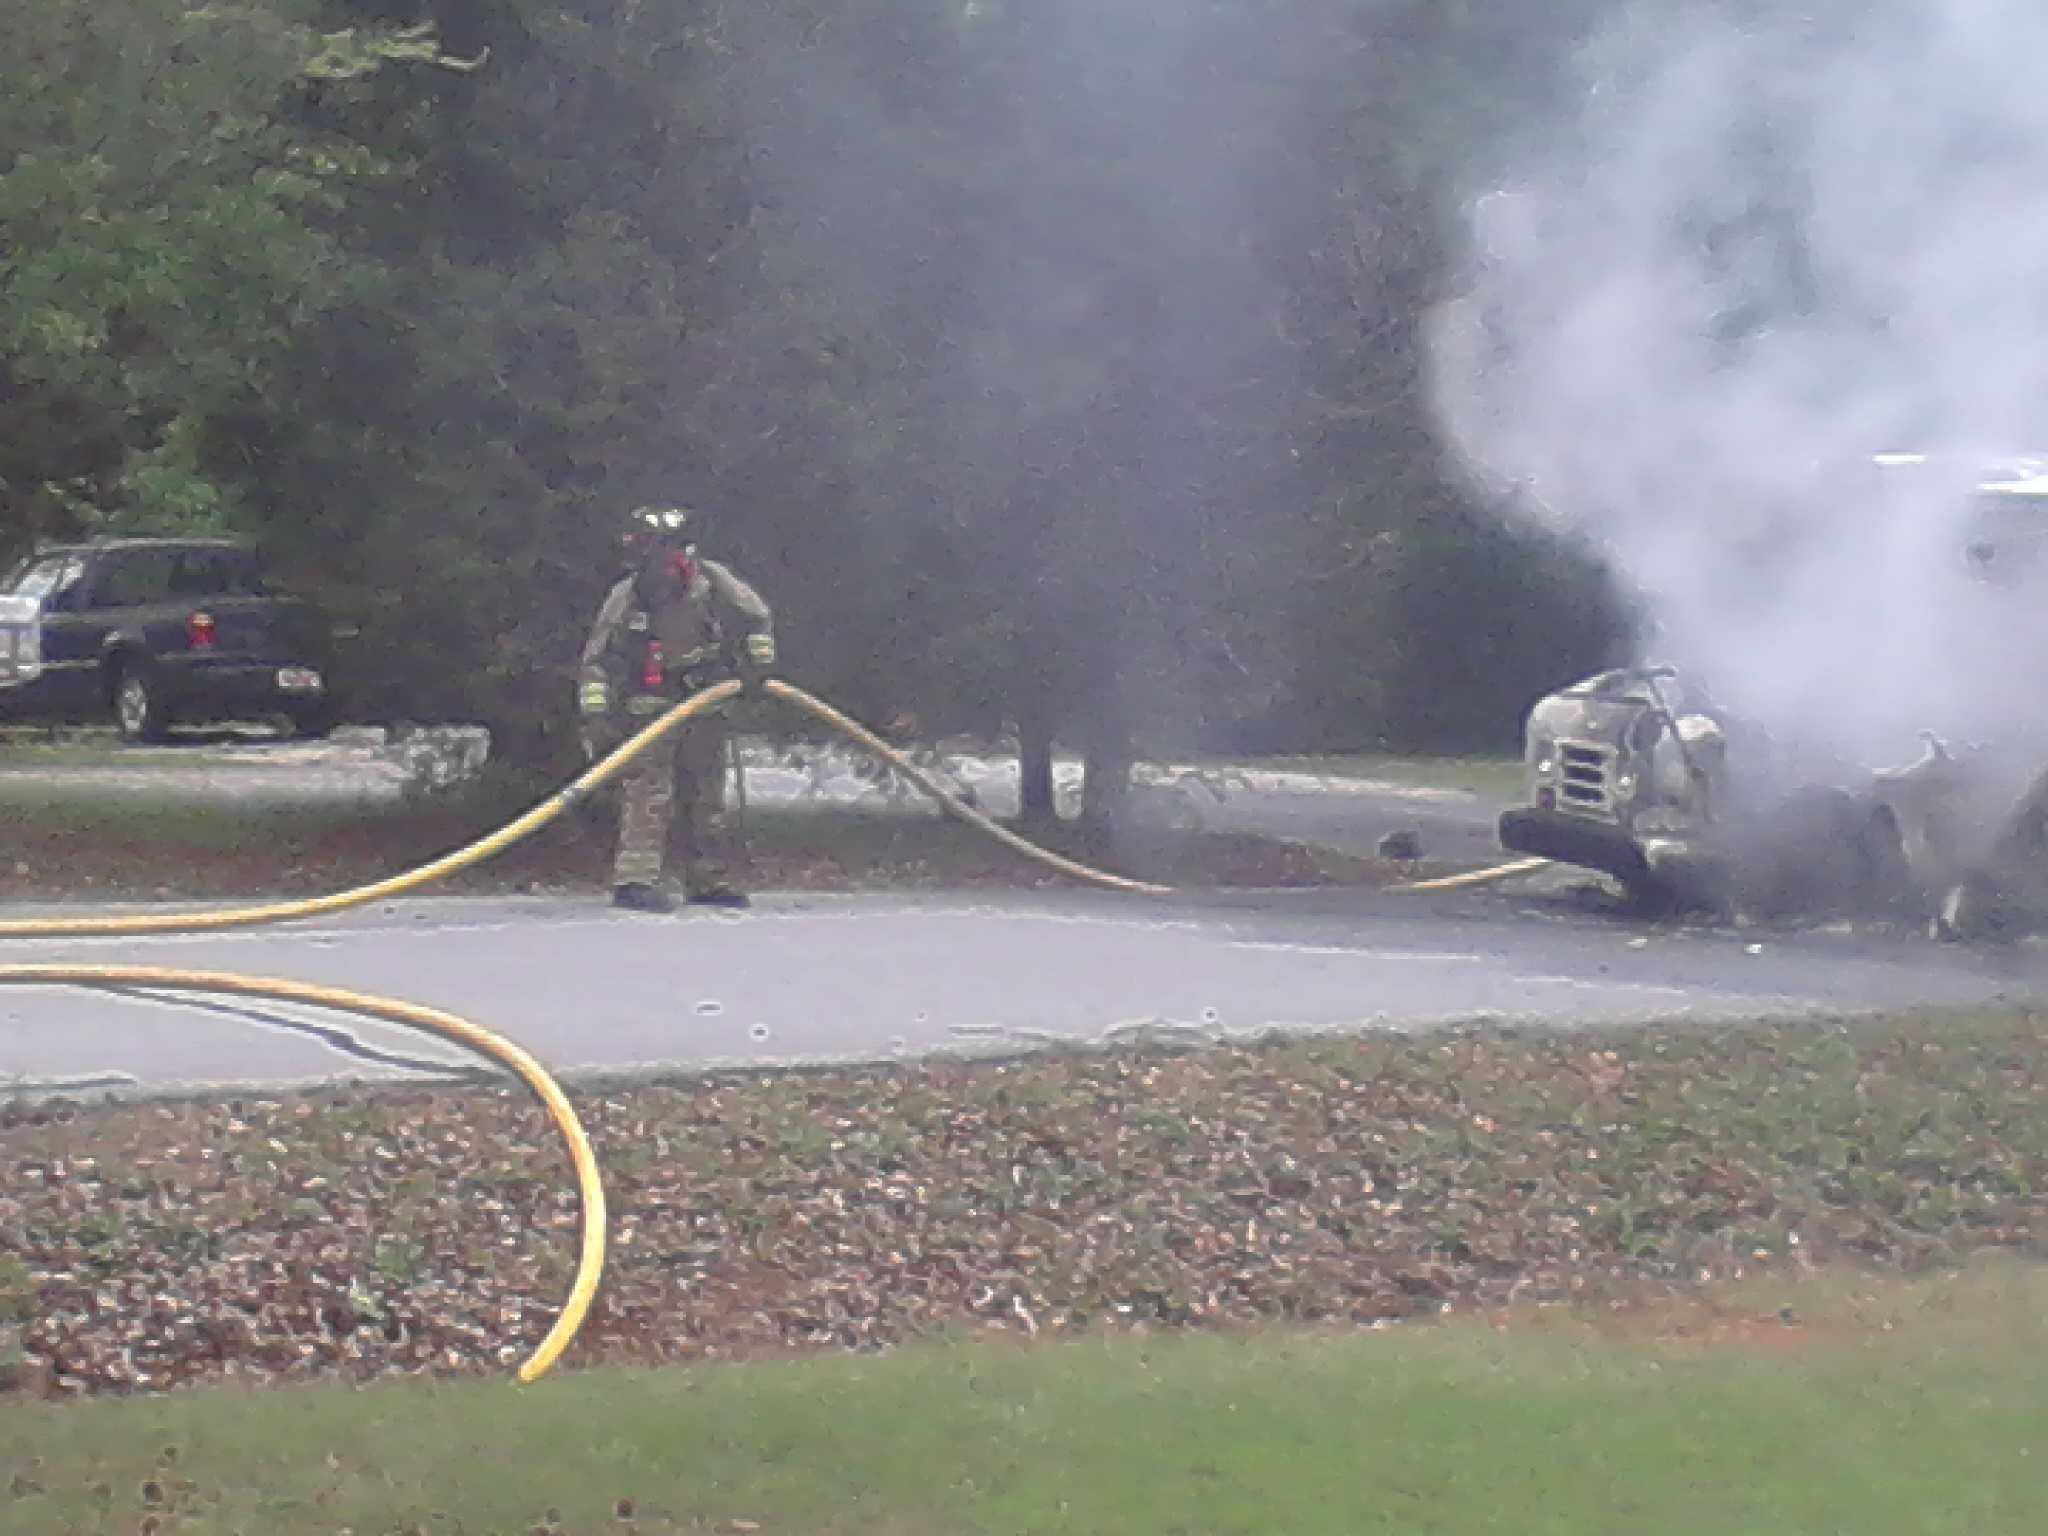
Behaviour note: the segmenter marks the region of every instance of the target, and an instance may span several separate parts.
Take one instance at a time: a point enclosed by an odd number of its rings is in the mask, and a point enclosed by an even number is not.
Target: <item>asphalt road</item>
[[[1653,929],[1578,909],[1568,896],[1485,891],[1436,896],[1335,891],[1156,900],[1085,893],[1002,899],[775,896],[743,914],[629,915],[592,901],[416,899],[305,925],[208,936],[0,943],[0,961],[144,963],[302,978],[444,1007],[510,1035],[572,1078],[642,1070],[892,1059],[939,1051],[975,1054],[1145,1038],[1231,1040],[1271,1031],[1417,1030],[1486,1018],[1595,1029],[1671,1020],[1710,1026],[1744,1018],[2010,1001],[2038,996],[2048,978],[2048,955],[2027,946],[1991,953],[1847,933],[1768,934]],[[465,1059],[452,1047],[375,1023],[229,1000],[175,1001],[63,989],[0,988],[0,1089],[126,1091],[418,1076],[445,1071]]]
[[[212,936],[0,944],[0,960],[155,963],[300,978],[437,1005],[509,1034],[568,1075],[892,1058],[939,1051],[985,1053],[1142,1037],[1225,1039],[1288,1030],[1422,1029],[1485,1018],[1600,1029],[1659,1019],[1698,1021],[2028,1000],[2048,989],[2048,952],[2030,945],[1990,953],[1854,931],[1766,933],[1648,927],[1588,908],[1569,873],[1523,884],[1433,896],[1355,891],[1248,893],[1158,901],[1089,893],[969,898],[770,896],[745,915],[634,916],[588,901],[416,899],[312,924]],[[0,1087],[123,1091],[435,1074],[467,1063],[460,1051],[393,1027],[233,1000],[176,1000],[11,987],[0,991]],[[1494,857],[1495,804],[1466,792],[1258,772],[1207,790],[1198,778],[1153,787],[1154,812],[1365,852],[1393,828],[1419,829],[1432,859],[1476,863]],[[290,797],[394,793],[407,775],[401,752],[364,742],[305,745],[229,738],[213,744],[119,753],[102,762],[18,771],[99,791]],[[886,805],[848,760],[826,755],[798,768],[764,757],[750,769],[749,790],[761,802]],[[961,758],[952,772],[999,814],[1014,791],[1004,765]]]

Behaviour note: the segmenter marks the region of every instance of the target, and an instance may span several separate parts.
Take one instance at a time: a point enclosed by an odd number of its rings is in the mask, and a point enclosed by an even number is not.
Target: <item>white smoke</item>
[[[1904,758],[1921,727],[1972,737],[2048,725],[2048,625],[2035,602],[1973,582],[1965,570],[1974,485],[1993,457],[2048,448],[2048,12],[2032,0],[1842,3],[1784,12],[1765,6],[1643,4],[1583,55],[1583,111],[1567,129],[1524,151],[1516,175],[1471,203],[1472,284],[1438,326],[1434,377],[1442,419],[1476,471],[1525,490],[1524,505],[1598,541],[1649,601],[1658,656],[1701,671],[1726,702],[1837,751]],[[1928,462],[1880,470],[1873,454],[1914,449]]]

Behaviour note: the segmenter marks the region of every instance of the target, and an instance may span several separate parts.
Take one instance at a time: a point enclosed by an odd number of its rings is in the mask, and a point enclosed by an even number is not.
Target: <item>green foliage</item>
[[[622,6],[603,0],[450,0],[421,14],[386,0],[115,0],[91,7],[0,1],[0,544],[89,529],[239,529],[362,621],[367,640],[345,669],[360,711],[486,719],[505,753],[542,766],[570,751],[566,678],[608,570],[607,519],[628,500],[677,495],[718,512],[714,542],[778,604],[796,674],[863,713],[943,730],[1018,722],[1086,746],[1105,786],[1141,736],[1154,746],[1498,745],[1531,691],[1612,641],[1598,572],[1532,537],[1501,535],[1450,476],[1426,408],[1421,327],[1456,273],[1449,212],[1508,138],[1563,88],[1560,61],[1607,0],[1538,13],[1492,0],[1450,6],[1236,1],[1173,19],[1064,1],[1042,6],[931,0]]]
[[[350,204],[398,172],[373,150],[294,119],[312,81],[357,78],[385,63],[433,56],[431,32],[321,35],[298,8],[276,4],[193,6],[180,0],[116,0],[88,7],[6,0],[0,20],[11,46],[0,59],[0,380],[0,489],[6,498],[7,535],[125,527],[210,528],[232,522],[247,466],[207,463],[203,449],[210,421],[266,398],[318,318],[349,305],[379,302],[389,290],[378,265],[352,251],[342,231]]]
[[[388,64],[416,62],[467,74],[481,67],[488,58],[488,49],[469,60],[452,58],[442,51],[435,24],[430,22],[393,30],[363,32],[352,26],[320,37],[318,51],[304,59],[297,72],[304,79],[326,81],[357,80],[372,76]]]

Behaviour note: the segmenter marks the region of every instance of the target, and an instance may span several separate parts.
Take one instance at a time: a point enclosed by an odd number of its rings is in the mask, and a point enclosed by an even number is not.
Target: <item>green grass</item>
[[[432,798],[245,800],[0,778],[0,817],[10,829],[0,868],[0,899],[219,897],[322,892],[392,875],[491,831],[530,807],[542,792],[497,780]],[[903,816],[862,808],[753,806],[743,816],[753,884],[761,890],[1040,885],[1068,883],[971,828],[938,816]],[[1142,877],[1201,885],[1381,884],[1394,877],[1391,865],[1248,834],[1194,832],[1135,836],[1110,845],[1068,822],[1027,832],[1060,852]],[[607,879],[615,824],[602,804],[573,814],[453,883],[443,892],[599,886]]]
[[[398,871],[420,861],[422,849],[437,853],[458,845],[489,822],[456,808],[344,799],[235,803],[229,799],[0,781],[0,816],[9,826],[5,859],[0,861],[0,894],[15,899],[222,897],[323,890]]]
[[[1050,1345],[925,1345],[883,1356],[838,1356],[736,1366],[570,1373],[524,1389],[488,1382],[189,1392],[164,1399],[0,1406],[0,1527],[13,1531],[328,1533],[750,1530],[812,1533],[1219,1533],[1512,1532],[1519,1536],[1845,1532],[2032,1533],[2048,1527],[2048,1395],[2039,1366],[2048,1331],[2048,1270],[2007,1263],[1853,1303],[1810,1284],[1821,1319],[1794,1347],[1662,1340],[1574,1320],[1495,1329],[1473,1321],[1372,1334],[1268,1331],[1231,1336],[1099,1337]]]
[[[168,848],[207,851],[264,845],[281,836],[292,838],[321,835],[354,825],[385,823],[418,816],[391,802],[362,797],[242,802],[175,792],[161,793],[0,780],[0,814],[26,832],[49,838],[94,839],[112,843],[139,841]]]
[[[69,785],[57,780],[0,780],[0,817],[9,831],[0,856],[0,899],[222,899],[324,892],[395,874],[491,830],[530,803],[497,790],[416,800],[351,797],[233,800],[223,795],[109,789],[91,783]],[[483,867],[463,888],[510,888],[596,868],[600,858],[558,833]]]
[[[103,767],[125,766],[121,750],[111,746],[87,743],[49,742],[0,739],[0,770],[28,770],[43,771],[55,768],[84,766]]]

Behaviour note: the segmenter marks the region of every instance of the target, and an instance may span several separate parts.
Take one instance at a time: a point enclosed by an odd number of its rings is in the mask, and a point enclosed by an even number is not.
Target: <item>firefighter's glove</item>
[[[777,657],[774,636],[767,632],[756,632],[745,637],[738,671],[744,696],[754,700],[764,696],[764,686],[773,673]]]
[[[589,680],[580,683],[578,695],[579,713],[586,719],[608,715],[611,710],[611,697],[608,685],[602,681]]]

